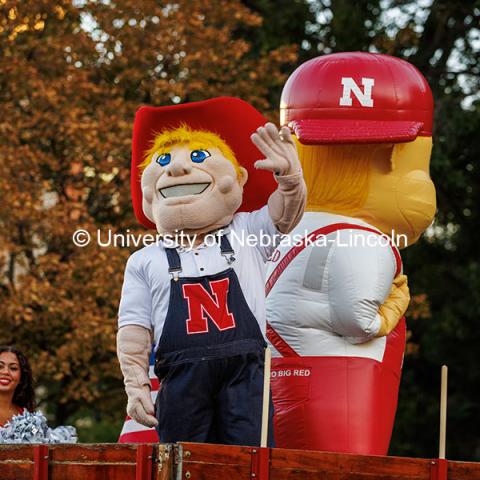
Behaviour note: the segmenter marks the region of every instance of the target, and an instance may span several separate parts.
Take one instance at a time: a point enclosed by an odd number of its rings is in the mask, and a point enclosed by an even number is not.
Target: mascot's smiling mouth
[[[194,183],[188,184],[176,185],[159,189],[160,194],[165,198],[171,198],[192,195],[197,195],[202,193],[209,187],[210,183]]]

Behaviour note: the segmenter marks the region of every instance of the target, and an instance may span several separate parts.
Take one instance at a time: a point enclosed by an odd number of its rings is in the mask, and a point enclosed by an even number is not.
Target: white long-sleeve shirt
[[[155,344],[158,345],[169,306],[170,286],[170,277],[164,243],[160,242],[140,249],[130,256],[126,266],[118,319],[119,328],[126,325],[138,325],[153,331]],[[279,234],[270,217],[267,206],[250,213],[243,212],[235,215],[232,222],[225,230],[235,254],[236,259],[232,265],[238,277],[246,302],[259,324],[261,331],[265,334],[266,317],[264,287],[266,268],[265,264],[274,249],[275,239]],[[219,243],[211,245],[203,244],[194,249],[177,248],[183,268],[180,276],[197,277],[216,274],[230,267],[225,257],[221,255]],[[260,242],[263,235],[266,241]],[[250,235],[252,242],[248,241]]]

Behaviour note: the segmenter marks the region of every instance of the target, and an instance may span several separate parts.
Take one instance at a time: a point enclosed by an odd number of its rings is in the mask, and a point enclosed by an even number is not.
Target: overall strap
[[[226,259],[229,265],[233,263],[236,259],[235,258],[235,253],[229,241],[227,236],[225,234],[220,236],[220,247],[221,253]]]
[[[290,249],[275,268],[266,282],[266,296],[268,296],[271,290],[288,265],[292,262],[293,259],[297,256],[310,244],[314,243],[318,238],[342,230],[360,230],[382,235],[382,232],[376,229],[357,224],[341,223],[336,223],[325,226],[309,233]],[[396,265],[396,269],[395,276],[399,275],[402,271],[402,260],[398,248],[390,241],[389,243],[393,253]]]
[[[180,272],[181,273],[182,270],[180,256],[175,248],[165,248],[165,250],[167,257],[169,268],[168,272],[171,274],[174,281],[178,281]]]

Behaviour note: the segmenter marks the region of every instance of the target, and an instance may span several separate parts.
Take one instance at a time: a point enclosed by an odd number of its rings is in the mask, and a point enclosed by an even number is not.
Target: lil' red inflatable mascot
[[[302,239],[296,245],[280,247],[272,257],[267,284],[268,337],[274,350],[272,378],[277,446],[281,447],[383,455],[387,453],[395,415],[405,342],[405,321],[401,318],[408,304],[409,295],[398,249],[413,244],[431,222],[435,211],[435,190],[429,175],[429,162],[431,150],[433,101],[427,82],[417,69],[405,61],[385,55],[364,53],[339,53],[313,59],[300,66],[287,81],[281,98],[281,124],[290,126],[295,135],[308,191],[306,213],[292,233]]]

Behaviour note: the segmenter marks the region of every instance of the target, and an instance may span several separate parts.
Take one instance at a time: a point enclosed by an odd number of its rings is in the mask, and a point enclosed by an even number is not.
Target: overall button
[[[202,267],[200,267],[200,271],[204,271],[204,268]]]

